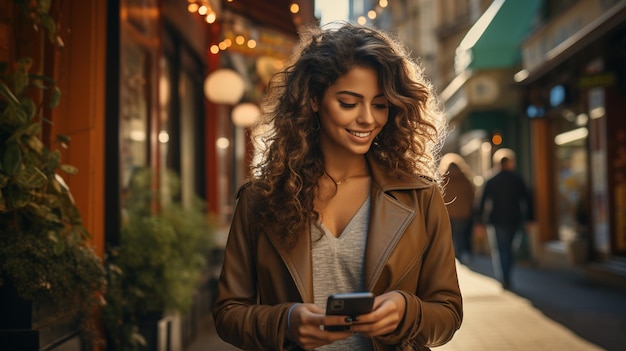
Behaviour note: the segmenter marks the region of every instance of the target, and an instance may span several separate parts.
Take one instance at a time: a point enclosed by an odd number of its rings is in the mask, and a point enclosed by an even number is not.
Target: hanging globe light
[[[215,71],[208,75],[204,83],[204,93],[208,100],[214,103],[232,105],[236,104],[243,96],[245,88],[244,80],[238,72],[232,69],[223,68]]]
[[[255,124],[258,120],[261,114],[261,110],[257,104],[250,102],[245,102],[247,103],[242,103],[235,106],[232,112],[232,121],[234,125],[241,127],[249,127]]]

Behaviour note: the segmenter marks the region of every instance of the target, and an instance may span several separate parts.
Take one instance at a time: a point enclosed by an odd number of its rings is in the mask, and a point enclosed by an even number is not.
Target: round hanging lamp
[[[245,84],[243,79],[239,73],[232,69],[223,68],[210,73],[205,80],[204,85],[204,93],[208,100],[214,103],[232,105],[236,104],[243,96],[245,88]]]
[[[249,127],[255,124],[258,120],[261,114],[261,110],[257,104],[250,102],[245,102],[247,103],[242,103],[235,106],[232,112],[232,121],[236,126],[243,127]]]

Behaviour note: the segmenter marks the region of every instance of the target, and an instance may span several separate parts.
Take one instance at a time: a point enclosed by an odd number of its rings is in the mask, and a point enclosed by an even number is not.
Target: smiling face
[[[378,74],[374,69],[363,67],[354,67],[327,89],[319,106],[315,106],[314,110],[319,114],[321,130],[320,140],[322,152],[328,157],[332,155],[363,155],[369,150],[374,139],[381,131],[388,120],[389,104],[378,82]]]

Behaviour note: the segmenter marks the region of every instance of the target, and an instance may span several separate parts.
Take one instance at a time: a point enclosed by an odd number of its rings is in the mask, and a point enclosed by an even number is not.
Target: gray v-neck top
[[[324,226],[311,225],[312,238],[313,284],[315,304],[325,310],[327,297],[332,294],[365,291],[364,270],[364,259],[370,210],[370,199],[369,195],[340,235],[336,237]],[[353,336],[315,350],[372,350],[373,346],[370,340],[357,334]],[[321,227],[325,233],[319,232]]]

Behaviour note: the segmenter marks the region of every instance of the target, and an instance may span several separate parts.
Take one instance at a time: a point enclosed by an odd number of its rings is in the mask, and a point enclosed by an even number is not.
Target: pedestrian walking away
[[[454,153],[447,153],[442,157],[439,165],[439,169],[444,178],[443,184],[445,188],[444,193],[444,198],[450,219],[454,246],[456,258],[462,263],[466,263],[471,260],[473,253],[472,243],[474,206],[475,202],[475,187],[473,183],[470,168],[461,155]]]
[[[261,160],[252,167],[250,180],[239,190],[224,257],[213,314],[217,333],[224,340],[240,348],[255,350],[425,350],[449,342],[462,323],[462,299],[459,287],[449,219],[441,192],[441,178],[436,166],[437,153],[445,135],[446,123],[431,85],[421,68],[399,41],[381,30],[341,22],[321,27],[310,27],[300,33],[300,42],[287,66],[272,77],[263,104],[262,129],[269,131],[260,138],[264,144]],[[327,312],[327,299],[332,294],[370,292],[374,298],[370,309],[359,314],[334,315]]]
[[[477,227],[476,232],[486,232],[488,236],[491,250],[491,256],[495,275],[505,289],[510,289],[512,284],[512,273],[516,259],[513,248],[516,240],[516,236],[521,234],[521,230],[531,231],[534,224],[534,211],[530,194],[523,179],[515,172],[516,166],[515,153],[512,149],[503,148],[497,150],[493,156],[493,162],[495,166],[495,174],[487,180],[481,195],[476,217]],[[525,223],[525,227],[521,227]]]

